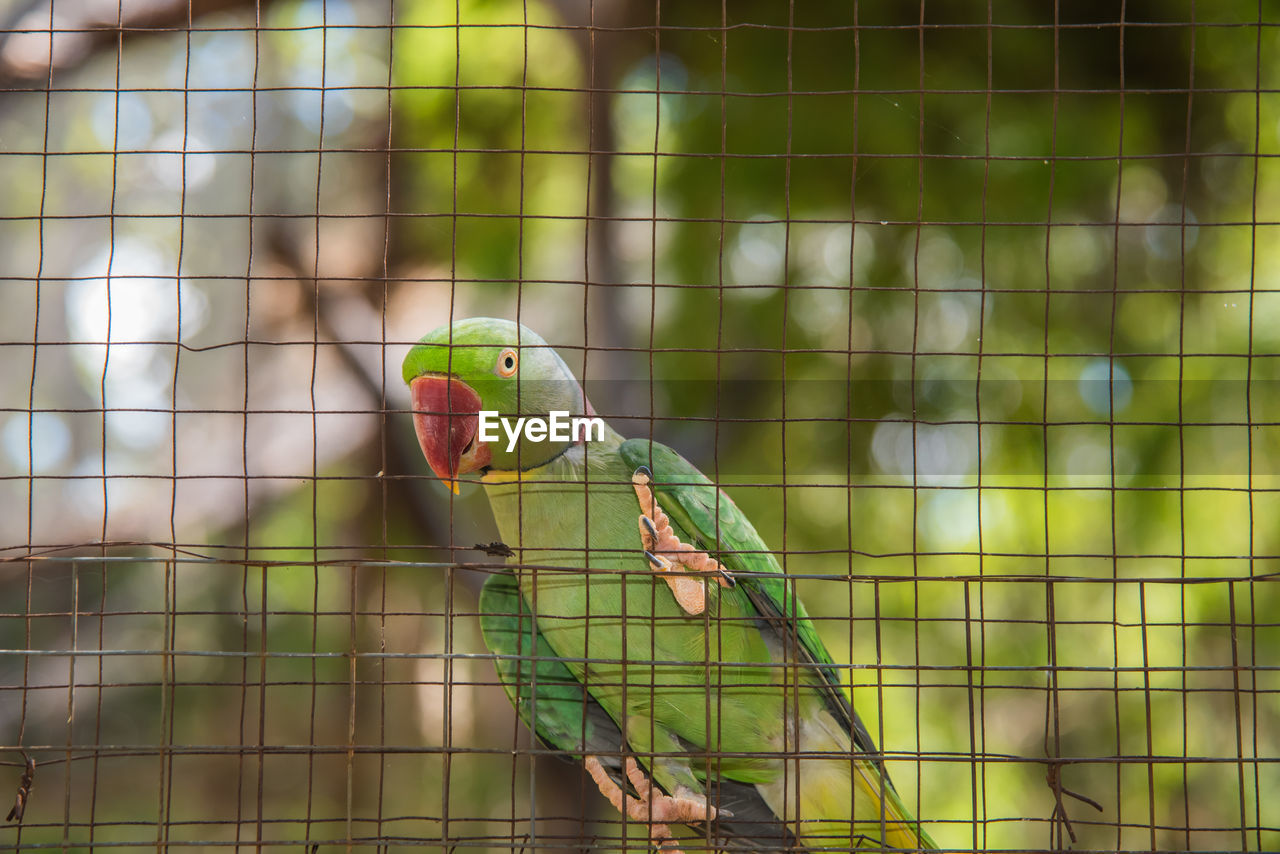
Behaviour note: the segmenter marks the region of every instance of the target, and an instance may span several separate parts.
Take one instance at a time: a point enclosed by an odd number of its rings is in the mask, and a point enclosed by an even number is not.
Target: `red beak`
[[[482,405],[481,397],[469,386],[455,377],[439,375],[422,375],[411,381],[410,386],[415,431],[426,460],[435,474],[447,483],[451,490],[458,492],[457,476],[482,468],[490,462],[491,453],[488,445],[477,440],[479,421],[478,415]]]

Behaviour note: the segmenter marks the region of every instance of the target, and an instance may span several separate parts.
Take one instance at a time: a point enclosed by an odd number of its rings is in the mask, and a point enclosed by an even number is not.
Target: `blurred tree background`
[[[410,342],[453,316],[516,316],[559,347],[616,428],[670,443],[724,484],[793,571],[871,731],[888,751],[895,783],[942,846],[967,851],[1069,845],[1045,770],[1104,809],[1065,799],[1078,850],[1277,850],[1280,779],[1280,523],[1280,101],[1280,8],[1274,0],[922,1],[676,3],[570,0],[142,0],[116,4],[9,0],[0,22],[0,501],[3,776],[17,786],[23,748],[40,762],[24,825],[0,829],[4,846],[303,844],[531,849],[618,834],[614,814],[575,767],[537,755],[494,681],[473,614],[494,529],[478,487],[454,499],[428,475],[413,439],[397,365]]]

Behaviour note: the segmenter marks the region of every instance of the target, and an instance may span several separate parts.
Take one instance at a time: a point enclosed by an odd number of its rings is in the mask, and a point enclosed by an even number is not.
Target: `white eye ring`
[[[510,348],[506,348],[499,355],[495,371],[501,377],[508,378],[512,376],[516,373],[518,365],[518,355],[514,349]]]

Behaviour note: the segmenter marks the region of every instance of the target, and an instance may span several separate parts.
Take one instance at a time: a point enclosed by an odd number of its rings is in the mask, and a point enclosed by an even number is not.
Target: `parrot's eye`
[[[495,370],[498,375],[505,378],[513,376],[516,372],[518,364],[518,355],[514,349],[507,348],[500,353]]]

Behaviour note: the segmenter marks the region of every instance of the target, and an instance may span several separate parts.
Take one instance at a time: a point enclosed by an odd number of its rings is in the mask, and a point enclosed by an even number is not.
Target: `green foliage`
[[[460,4],[414,3],[400,20],[393,61],[394,109],[393,142],[401,151],[397,159],[397,211],[404,214],[396,239],[413,248],[414,256],[458,279],[502,281],[543,276],[581,225],[556,218],[575,215],[586,199],[585,135],[580,124],[583,96],[566,90],[581,86],[582,72],[568,34],[549,26],[556,19],[542,3],[528,3],[526,18],[517,4],[466,0]]]

